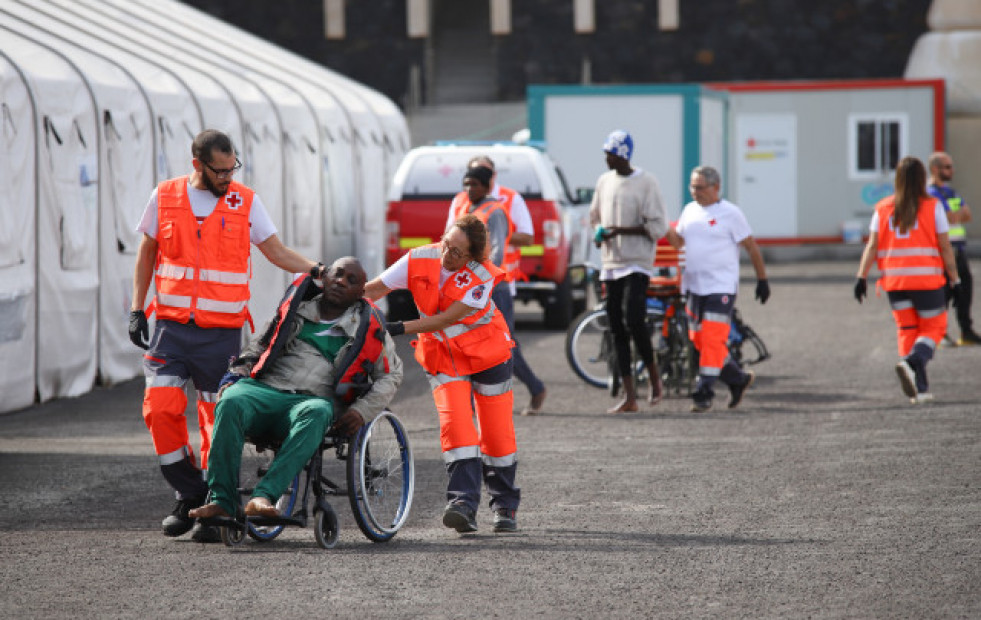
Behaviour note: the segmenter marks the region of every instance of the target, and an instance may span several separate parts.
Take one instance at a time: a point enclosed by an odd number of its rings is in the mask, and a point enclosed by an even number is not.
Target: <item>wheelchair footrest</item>
[[[255,526],[276,526],[283,525],[287,526],[306,527],[306,517],[300,513],[292,517],[280,516],[282,517],[272,517],[256,516],[247,518],[247,522]],[[203,525],[217,527],[227,527],[239,530],[245,529],[246,525],[246,520],[229,517],[212,517],[198,520]]]
[[[283,525],[290,526],[305,527],[307,519],[296,516],[292,517],[280,516],[282,517],[269,517],[257,516],[255,517],[248,517],[248,522],[257,526],[276,526]]]

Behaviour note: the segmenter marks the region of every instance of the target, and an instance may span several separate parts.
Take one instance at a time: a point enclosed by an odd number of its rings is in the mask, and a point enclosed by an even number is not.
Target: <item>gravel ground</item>
[[[728,411],[721,395],[712,411],[692,415],[687,399],[673,398],[638,413],[613,417],[602,413],[612,402],[605,392],[585,385],[572,374],[563,356],[564,333],[544,331],[534,307],[519,308],[519,336],[529,361],[549,386],[546,410],[540,417],[516,417],[523,496],[517,535],[494,535],[486,507],[478,516],[480,532],[464,538],[440,526],[445,480],[438,449],[438,428],[427,386],[406,342],[399,343],[408,372],[394,408],[409,430],[418,469],[415,503],[408,523],[390,543],[375,544],[362,537],[344,501],[334,502],[343,528],[336,549],[320,550],[310,529],[290,529],[273,542],[230,548],[162,537],[158,522],[172,507],[139,412],[142,380],[0,416],[0,485],[8,495],[0,510],[0,600],[7,618],[261,617],[316,613],[340,618],[471,617],[717,617],[914,618],[981,617],[981,448],[981,347],[943,347],[930,367],[935,404],[912,407],[901,394],[893,369],[896,358],[894,329],[884,296],[859,305],[851,299],[852,261],[771,264],[772,300],[763,307],[751,300],[752,281],[745,281],[739,307],[774,355],[756,368],[759,378],[738,409]],[[517,387],[515,409],[523,407],[529,394]]]

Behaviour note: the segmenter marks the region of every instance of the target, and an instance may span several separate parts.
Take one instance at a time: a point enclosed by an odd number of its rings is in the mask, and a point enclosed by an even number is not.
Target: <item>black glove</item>
[[[854,287],[854,296],[856,300],[860,303],[862,303],[864,298],[867,296],[867,278],[857,278]]]
[[[394,337],[402,335],[405,333],[405,329],[404,322],[400,321],[396,322],[390,322],[386,324],[386,329],[390,335]]]
[[[951,285],[950,290],[950,296],[952,303],[952,307],[958,307],[962,299],[963,293],[963,286],[961,280]]]
[[[766,278],[758,280],[755,291],[755,299],[759,300],[761,304],[765,304],[770,296],[770,287]]]
[[[130,340],[137,346],[143,349],[148,349],[149,345],[149,331],[147,318],[143,310],[131,311],[129,317],[129,326],[128,328]]]

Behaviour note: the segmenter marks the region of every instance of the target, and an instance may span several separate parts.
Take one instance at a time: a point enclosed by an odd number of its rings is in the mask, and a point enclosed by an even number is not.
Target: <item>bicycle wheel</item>
[[[590,385],[602,389],[611,387],[610,364],[615,362],[615,354],[612,347],[612,340],[609,336],[609,324],[605,309],[600,308],[584,313],[577,318],[569,328],[566,335],[565,350],[568,362],[577,376]]]
[[[693,345],[687,335],[687,324],[684,318],[676,315],[669,318],[666,339],[666,347],[659,353],[659,367],[662,377],[662,382],[667,392],[672,392],[676,395],[689,395],[693,382],[691,365]]]
[[[239,476],[239,492],[244,501],[248,501],[257,485],[268,469],[275,455],[274,451],[270,448],[258,450],[254,444],[247,442],[243,448],[243,453]],[[283,516],[291,516],[294,509],[299,491],[299,475],[291,483],[288,489],[274,504]],[[258,541],[268,541],[273,539],[281,533],[285,526],[281,525],[271,526],[258,526],[249,522],[247,535]]]
[[[393,413],[386,410],[381,413],[370,423],[363,426],[351,441],[347,462],[347,477],[349,498],[356,522],[366,537],[375,542],[383,542],[391,539],[405,522],[408,516],[414,493],[414,463],[407,435],[401,423]]]

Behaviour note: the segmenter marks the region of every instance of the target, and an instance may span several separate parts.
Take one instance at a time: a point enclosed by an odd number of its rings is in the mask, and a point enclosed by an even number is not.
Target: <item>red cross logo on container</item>
[[[238,193],[233,191],[226,194],[225,200],[230,210],[237,210],[239,206],[244,202]]]

